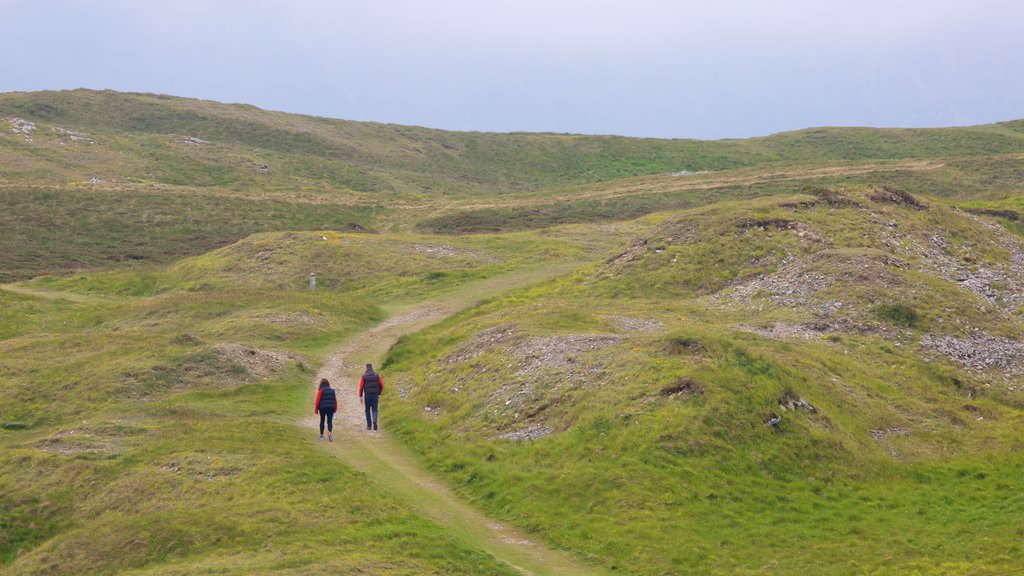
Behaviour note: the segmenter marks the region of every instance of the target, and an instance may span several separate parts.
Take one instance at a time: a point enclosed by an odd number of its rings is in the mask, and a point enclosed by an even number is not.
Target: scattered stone
[[[827,335],[838,331],[837,326],[824,322],[810,322],[797,324],[775,323],[765,326],[737,325],[734,329],[755,333],[773,339],[819,339]],[[837,309],[841,307],[841,303],[835,303]]]
[[[288,360],[297,361],[301,359],[300,355],[294,353],[252,348],[236,344],[222,343],[214,346],[213,350],[223,359],[231,361],[241,365],[250,373],[257,378],[264,378],[279,372],[285,368]]]
[[[90,184],[97,184],[102,183],[105,181],[101,179],[96,177],[92,177],[89,181]]]
[[[795,395],[791,390],[787,390],[778,400],[779,408],[783,411],[797,411],[801,409],[814,414],[817,410],[802,398]]]
[[[781,416],[777,415],[776,413],[772,412],[769,416],[764,422],[765,425],[771,427],[778,425],[782,420]]]
[[[90,144],[94,144],[95,142],[89,134],[58,127],[53,127],[52,130],[62,135],[68,136],[71,141],[86,141]],[[61,142],[62,146],[65,142]]]
[[[965,338],[958,338],[946,335],[927,334],[920,340],[920,347],[927,353],[939,354],[948,357],[970,372],[982,374],[993,369],[1004,371],[1014,376],[1024,376],[1024,343],[1006,338],[1000,338],[978,333]]]
[[[669,176],[676,177],[681,177],[697,175],[705,174],[711,172],[707,170],[695,171],[683,170],[676,172],[671,172]]]
[[[503,324],[486,329],[477,333],[470,341],[453,352],[443,361],[447,364],[460,364],[471,360],[479,356],[488,348],[496,344],[502,343],[511,337],[515,331],[514,326],[510,324]]]
[[[195,137],[186,137],[182,139],[182,142],[195,145],[201,145],[208,144],[211,142]]]
[[[37,129],[36,123],[19,118],[9,118],[8,121],[12,127],[12,132],[16,134],[22,134],[28,139],[33,131]]]
[[[730,301],[742,300],[747,301],[761,295],[767,295],[774,303],[784,306],[805,306],[808,299],[820,292],[829,289],[837,279],[824,272],[811,269],[809,261],[798,261],[781,269],[773,274],[763,275],[736,283],[719,294],[720,298]]]
[[[743,229],[752,229],[767,230],[773,228],[779,230],[797,230],[801,223],[791,220],[778,218],[760,219],[744,218],[738,222],[738,226]]]
[[[578,356],[584,354],[603,349],[619,343],[624,338],[619,335],[595,334],[574,334],[570,335],[539,337],[531,338],[509,349],[510,356],[518,361],[516,375],[533,378],[543,371],[553,371],[564,372],[571,377],[579,368]]]
[[[535,425],[526,428],[505,433],[498,436],[497,438],[515,441],[534,441],[551,434],[553,430],[550,426],[542,425]]]
[[[894,253],[913,258],[928,271],[950,282],[955,282],[962,288],[984,299],[990,303],[1004,308],[1017,309],[1024,304],[1024,265],[1014,264],[1024,261],[1024,242],[1012,235],[1008,235],[998,224],[967,213],[960,214],[1001,235],[1001,244],[1011,252],[1010,265],[980,262],[975,259],[973,245],[954,246],[943,234],[935,233],[925,238],[901,233],[892,229],[880,229],[879,233],[883,244]]]
[[[872,429],[868,431],[872,438],[877,441],[881,441],[892,436],[896,436],[909,437],[911,434],[911,430],[903,427],[893,427],[885,429]]]
[[[473,251],[455,248],[449,245],[436,245],[416,244],[409,247],[415,252],[435,257],[446,258],[459,258],[479,261],[492,262],[497,260],[492,257],[482,255]]]

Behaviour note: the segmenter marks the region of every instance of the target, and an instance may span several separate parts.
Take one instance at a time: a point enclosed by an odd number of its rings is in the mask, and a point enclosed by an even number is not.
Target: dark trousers
[[[333,420],[334,410],[326,411],[328,410],[319,410],[320,418],[320,433],[322,437],[324,432],[325,422],[325,418],[328,432],[333,430]]]
[[[378,418],[378,406],[379,394],[366,393],[364,398],[365,414],[368,429],[372,424],[377,422]],[[372,420],[371,417],[371,410],[372,412]]]

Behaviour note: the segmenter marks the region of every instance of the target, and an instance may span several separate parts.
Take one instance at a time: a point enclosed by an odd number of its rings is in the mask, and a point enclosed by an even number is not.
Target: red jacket
[[[359,385],[358,395],[361,397],[363,396],[364,379],[361,377]],[[384,389],[384,383],[378,372],[377,376],[380,384],[380,392],[382,393]]]

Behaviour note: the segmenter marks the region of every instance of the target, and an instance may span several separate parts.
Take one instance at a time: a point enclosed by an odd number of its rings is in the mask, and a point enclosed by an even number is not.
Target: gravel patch
[[[584,354],[604,349],[618,343],[624,338],[620,335],[586,334],[558,336],[535,337],[513,346],[509,349],[510,356],[515,359],[516,375],[522,377],[534,377],[543,372],[551,371],[564,372],[571,377],[582,369],[579,357]]]
[[[927,353],[941,355],[949,358],[970,372],[978,374],[993,370],[1003,371],[1017,377],[1024,376],[1024,343],[1006,338],[1002,338],[985,335],[974,335],[967,338],[958,338],[946,335],[927,334],[920,340],[920,347]]]
[[[265,378],[279,372],[285,368],[288,361],[296,361],[301,359],[300,355],[293,353],[251,348],[237,344],[223,343],[211,347],[221,359],[242,365],[249,373],[258,378]]]
[[[534,441],[539,439],[552,433],[554,429],[545,425],[535,425],[529,427],[501,434],[497,438],[515,441]]]
[[[765,326],[737,325],[734,329],[751,332],[773,339],[819,339],[828,334],[838,332],[837,327],[832,324],[821,322],[792,324],[786,323],[776,323]]]

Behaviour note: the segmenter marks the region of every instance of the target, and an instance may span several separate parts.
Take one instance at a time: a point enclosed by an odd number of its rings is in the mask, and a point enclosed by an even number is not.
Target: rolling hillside
[[[1024,333],[1024,241],[990,222],[889,188],[865,188],[729,203],[651,218],[649,232],[603,262],[541,288],[507,296],[403,341],[393,349],[386,366],[408,390],[398,433],[468,497],[499,517],[532,527],[562,546],[584,550],[627,573],[755,573],[768,564],[774,573],[963,572],[984,556],[992,567],[1010,568],[1019,552],[1015,524],[1024,504],[1016,494],[1022,482],[1021,440]]]
[[[80,90],[0,96],[0,429],[0,574],[364,573],[383,574],[998,574],[1020,569],[1024,479],[1024,226],[1024,123],[928,130],[813,129],[747,140],[705,142],[548,134],[481,134],[315,118],[183,98]],[[345,402],[334,444],[318,445],[310,420],[311,381],[330,374]],[[362,362],[376,362],[387,382],[380,433],[363,433],[352,388]]]
[[[693,207],[720,200],[788,193],[795,183],[825,185],[852,180],[867,183],[887,182],[908,190],[961,198],[1014,193],[1022,182],[1021,155],[1024,151],[1024,123],[1019,121],[980,127],[919,130],[848,128],[820,128],[746,140],[705,141],[641,139],[578,135],[461,133],[410,127],[335,120],[264,111],[253,107],[162,96],[76,90],[72,91],[0,94],[0,227],[7,231],[0,240],[0,280],[24,279],[35,275],[140,263],[164,263],[220,247],[253,233],[280,230],[417,230],[433,233],[476,233],[540,228],[559,224],[632,219],[655,211]]]

